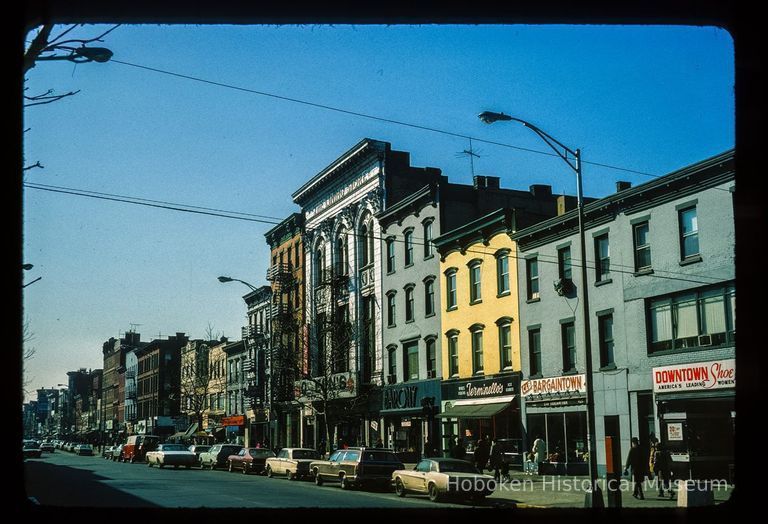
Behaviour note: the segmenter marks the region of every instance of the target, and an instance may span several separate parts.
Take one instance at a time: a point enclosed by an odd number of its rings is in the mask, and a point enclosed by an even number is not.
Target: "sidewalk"
[[[584,508],[585,494],[589,486],[589,476],[577,476],[529,475],[513,469],[510,473],[510,481],[500,484],[492,495],[486,500],[492,505],[494,501],[516,504],[520,508]],[[670,500],[668,491],[664,498],[658,498],[658,486],[655,480],[645,482],[643,487],[645,500],[636,499],[632,496],[633,484],[630,479],[623,477],[619,485],[622,508],[664,508],[673,509],[678,507],[677,486],[673,485],[675,498]],[[715,505],[728,501],[733,491],[733,485],[721,486],[714,484],[713,491]],[[609,508],[605,478],[598,481],[603,493],[604,507]],[[405,464],[407,469],[412,469],[416,464]],[[493,474],[485,470],[486,474]]]

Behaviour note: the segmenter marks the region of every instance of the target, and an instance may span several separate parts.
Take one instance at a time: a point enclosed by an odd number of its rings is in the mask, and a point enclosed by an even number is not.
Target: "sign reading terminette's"
[[[654,392],[661,393],[676,391],[722,389],[735,387],[736,373],[736,364],[735,359],[722,360],[653,368],[653,374]]]

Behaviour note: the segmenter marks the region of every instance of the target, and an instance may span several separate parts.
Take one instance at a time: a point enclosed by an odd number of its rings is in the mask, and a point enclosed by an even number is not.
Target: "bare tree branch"
[[[38,160],[35,164],[28,166],[24,167],[23,170],[24,171],[35,168],[39,168],[43,169],[44,167]]]
[[[42,105],[52,103],[67,97],[72,96],[80,92],[80,90],[59,95],[46,96],[53,92],[50,90],[43,95],[29,96],[24,96],[24,99],[32,102],[30,103],[25,103],[23,107],[29,107],[37,105]]]

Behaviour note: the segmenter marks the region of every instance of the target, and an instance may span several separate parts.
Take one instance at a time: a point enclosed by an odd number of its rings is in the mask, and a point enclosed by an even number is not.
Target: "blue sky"
[[[278,217],[297,211],[289,195],[364,136],[390,142],[394,149],[410,152],[412,165],[438,167],[454,182],[471,183],[470,161],[457,153],[470,147],[467,139],[378,121],[167,75],[118,63],[124,62],[543,152],[550,151],[533,132],[513,123],[482,124],[476,115],[485,110],[501,111],[534,123],[570,147],[583,150],[585,195],[602,197],[614,192],[617,179],[638,184],[734,147],[734,63],[732,39],[727,32],[715,27],[466,25],[380,26],[258,26],[124,25],[111,32],[101,44],[114,52],[113,62],[76,65],[66,61],[41,62],[27,74],[27,94],[80,90],[78,95],[50,104],[25,109],[24,162],[46,166],[25,172],[25,182],[57,186]],[[272,226],[29,189],[24,189],[24,261],[36,267],[24,273],[25,282],[44,277],[24,290],[24,310],[37,354],[26,366],[31,389],[65,383],[67,369],[102,367],[101,346],[109,337],[121,335],[135,323],[143,341],[180,332],[202,338],[208,325],[235,340],[246,321],[242,295],[249,290],[239,283],[220,284],[215,277],[225,274],[263,286],[269,253],[263,234]],[[525,189],[532,184],[551,184],[555,193],[575,193],[574,173],[556,157],[474,141],[476,174],[501,176],[502,187]],[[94,37],[111,26],[82,26],[68,36]],[[647,175],[595,166],[590,161],[640,172]]]

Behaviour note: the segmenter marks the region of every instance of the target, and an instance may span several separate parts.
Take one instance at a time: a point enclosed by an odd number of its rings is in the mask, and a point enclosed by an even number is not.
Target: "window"
[[[426,258],[432,256],[434,252],[432,242],[432,220],[423,223],[423,239],[424,257]]]
[[[397,366],[396,361],[396,354],[397,346],[390,346],[387,348],[388,354],[388,383],[395,383],[396,381]]]
[[[612,314],[607,314],[598,317],[598,326],[600,349],[600,357],[601,367],[606,367],[615,364],[614,355],[613,317]]]
[[[298,268],[301,266],[300,257],[300,252],[299,243],[297,242],[294,246],[294,255],[296,268]]]
[[[558,270],[559,278],[564,279],[572,279],[571,251],[570,246],[566,246],[558,249]]]
[[[430,278],[425,281],[425,316],[431,316],[435,314],[434,297],[434,278]]]
[[[347,235],[342,232],[336,241],[335,265],[336,275],[344,275],[348,274],[347,269]]]
[[[480,261],[474,261],[470,263],[469,269],[470,289],[470,304],[480,301],[482,299],[481,288],[481,280]]]
[[[605,234],[595,237],[596,280],[599,282],[607,279],[610,274],[610,254],[608,234]]]
[[[633,225],[634,254],[635,258],[635,271],[647,269],[651,268],[651,253],[649,241],[649,223],[646,222]]]
[[[649,338],[649,352],[710,346],[735,342],[735,287],[730,285],[696,289],[648,300]]]
[[[456,277],[456,271],[454,270],[446,273],[446,295],[447,309],[450,310],[457,307],[457,300]]]
[[[414,285],[410,285],[405,288],[405,312],[406,322],[410,322],[414,321]]]
[[[483,373],[484,369],[483,348],[483,332],[481,327],[474,327],[471,331],[472,352],[473,374],[478,374]]]
[[[427,374],[427,378],[436,378],[436,338],[428,338],[425,340],[426,346],[426,356]]]
[[[414,257],[413,256],[413,234],[412,230],[408,230],[404,232],[405,250],[405,260],[404,265],[407,266],[413,264]]]
[[[391,327],[396,325],[396,292],[389,292],[387,295],[387,326]]]
[[[387,273],[393,273],[395,270],[395,238],[388,238],[386,241],[386,250],[387,254],[386,263],[386,267]]]
[[[449,376],[452,377],[458,376],[459,372],[458,342],[458,333],[455,332],[448,335],[448,352]]]
[[[685,259],[699,254],[698,228],[696,206],[680,210],[679,215],[681,259]]]
[[[323,280],[324,258],[324,250],[322,247],[317,249],[315,253],[314,274],[315,272],[315,286],[320,286]]]
[[[498,329],[499,331],[499,338],[500,360],[502,369],[507,369],[512,368],[512,355],[511,332],[511,325],[508,321],[499,325]]]
[[[575,327],[574,322],[561,323],[562,352],[563,354],[563,371],[570,371],[575,369],[576,358],[575,335]]]
[[[360,267],[365,267],[373,262],[373,227],[372,223],[368,221],[364,221],[361,225],[359,230],[358,243],[359,258],[360,262]]]
[[[497,257],[497,293],[500,295],[510,292],[509,269],[509,261],[508,252],[501,252]]]
[[[406,381],[419,379],[419,360],[418,341],[413,341],[403,345],[403,349],[405,361],[404,372],[404,380]]]
[[[541,349],[540,328],[529,329],[528,333],[529,339],[530,375],[533,376],[540,375],[542,371],[541,358]]]
[[[527,299],[532,300],[539,299],[539,286],[538,263],[537,258],[530,258],[526,260],[527,274]]]

